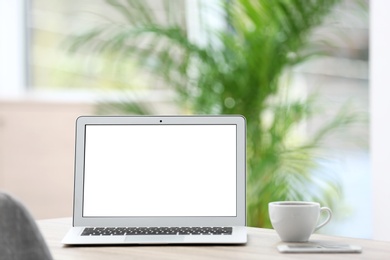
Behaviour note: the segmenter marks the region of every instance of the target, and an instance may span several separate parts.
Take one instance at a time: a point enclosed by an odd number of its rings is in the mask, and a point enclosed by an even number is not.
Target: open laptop
[[[246,180],[246,128],[245,119],[241,116],[123,116],[118,117],[102,116],[82,116],[76,120],[75,176],[73,226],[61,242],[68,245],[87,244],[110,244],[221,243],[241,244],[247,241],[245,188]]]

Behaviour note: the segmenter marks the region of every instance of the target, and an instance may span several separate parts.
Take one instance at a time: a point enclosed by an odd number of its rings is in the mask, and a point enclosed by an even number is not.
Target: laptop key
[[[87,236],[92,234],[94,229],[95,228],[85,228],[82,233],[81,235],[83,236]]]

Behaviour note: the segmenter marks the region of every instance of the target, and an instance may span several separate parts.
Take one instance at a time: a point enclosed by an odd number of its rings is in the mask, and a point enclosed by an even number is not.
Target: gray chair
[[[0,259],[5,260],[17,260],[21,259],[26,260],[41,260],[52,259],[50,252],[34,220],[26,208],[19,202],[6,193],[0,192]]]

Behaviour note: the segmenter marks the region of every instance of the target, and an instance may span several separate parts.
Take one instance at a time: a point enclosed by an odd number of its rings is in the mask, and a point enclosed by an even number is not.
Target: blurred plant
[[[167,86],[174,89],[178,96],[177,101],[186,113],[201,114],[241,114],[247,118],[247,193],[248,226],[270,227],[268,216],[268,202],[282,200],[313,200],[332,207],[340,200],[342,189],[335,174],[313,171],[317,165],[318,148],[326,136],[333,131],[356,121],[356,115],[349,113],[347,108],[340,110],[339,114],[326,124],[312,137],[304,137],[297,129],[306,119],[317,115],[315,98],[310,96],[293,99],[288,96],[288,88],[283,87],[281,80],[283,75],[296,65],[319,53],[310,40],[310,34],[324,19],[339,1],[335,0],[304,1],[300,0],[237,0],[223,2],[217,11],[223,13],[226,21],[226,28],[215,30],[205,28],[209,41],[205,43],[198,43],[190,40],[180,19],[172,19],[168,24],[161,24],[158,18],[148,5],[148,1],[127,0],[129,1],[107,0],[109,7],[116,11],[126,21],[121,23],[110,21],[83,34],[72,38],[71,51],[90,50],[99,53],[108,53],[117,55],[118,60],[136,59],[141,67],[146,68],[165,82]],[[147,106],[131,101],[111,104],[111,108],[127,113],[150,114]],[[174,1],[163,1],[167,13],[176,11],[172,7]]]

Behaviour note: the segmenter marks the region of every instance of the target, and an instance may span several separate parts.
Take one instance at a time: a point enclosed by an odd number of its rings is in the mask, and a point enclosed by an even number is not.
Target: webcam
[[[160,120],[160,123],[162,123],[162,120]]]

